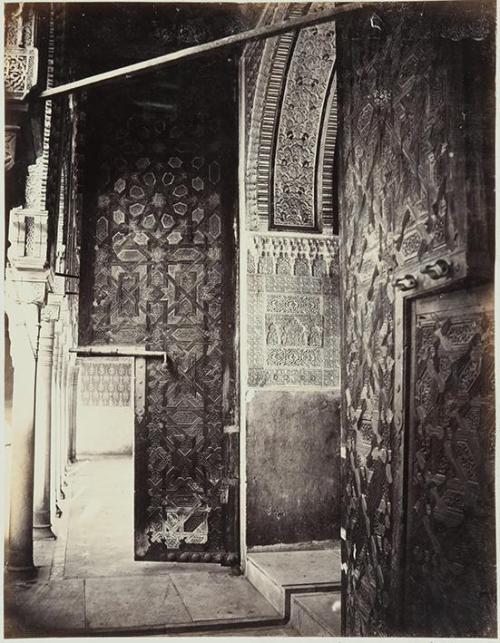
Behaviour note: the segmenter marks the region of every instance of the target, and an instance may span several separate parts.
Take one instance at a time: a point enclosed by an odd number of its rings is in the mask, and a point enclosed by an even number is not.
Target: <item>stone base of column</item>
[[[35,540],[48,539],[57,539],[51,528],[50,513],[49,511],[35,510],[34,515],[33,533],[33,537]]]
[[[25,581],[32,580],[36,577],[38,572],[36,567],[22,568],[13,568],[8,566],[5,568],[6,574],[6,580],[19,581]]]
[[[34,564],[20,565],[6,563],[5,568],[5,573],[6,579],[13,580],[31,580],[37,576],[37,569]]]
[[[33,532],[33,536],[34,540],[45,540],[52,539],[52,540],[56,539],[56,536],[52,530],[50,525],[45,525],[41,526],[37,525],[34,525]]]

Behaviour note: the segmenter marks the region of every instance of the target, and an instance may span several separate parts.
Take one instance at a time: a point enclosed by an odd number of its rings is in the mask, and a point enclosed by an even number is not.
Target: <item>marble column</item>
[[[68,449],[67,445],[68,429],[68,397],[67,392],[68,370],[68,365],[67,361],[68,357],[66,350],[64,352],[64,360],[62,380],[62,423],[61,446],[61,472],[60,483],[61,491],[65,496],[65,479],[68,460]]]
[[[78,378],[79,368],[79,363],[75,360],[72,365],[71,372],[69,393],[70,393],[70,418],[69,433],[69,459],[70,463],[74,463],[76,460],[76,431],[77,409]]]
[[[59,493],[59,444],[60,422],[60,396],[59,392],[60,370],[60,339],[61,335],[59,325],[60,327],[60,321],[56,325],[54,352],[53,377],[52,398],[52,411],[53,417],[51,441],[52,445],[52,494],[56,513],[58,516],[61,509],[59,505],[60,494]]]
[[[35,437],[35,473],[34,496],[34,532],[35,538],[55,538],[51,525],[51,444],[52,422],[52,387],[53,369],[54,327],[58,312],[57,307],[46,306],[42,311],[42,318],[40,328],[39,348],[37,369],[36,390]]]
[[[33,495],[34,473],[34,450],[36,359],[37,354],[39,306],[35,303],[30,303],[8,309],[12,359],[14,371],[13,383],[12,431],[9,532],[7,554],[6,560],[8,573],[17,577],[33,577],[36,573],[33,558]]]

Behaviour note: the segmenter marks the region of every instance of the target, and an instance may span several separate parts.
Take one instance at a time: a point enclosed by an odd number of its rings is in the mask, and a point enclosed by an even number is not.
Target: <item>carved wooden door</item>
[[[406,635],[437,636],[493,636],[496,610],[495,581],[494,453],[495,436],[492,290],[484,287],[425,297],[412,302],[412,338],[410,383],[408,489],[405,588],[405,630]]]
[[[89,212],[94,211],[93,235],[88,235],[86,252],[92,271],[81,280],[93,303],[81,308],[80,322],[86,336],[83,343],[131,345],[168,353],[168,360],[137,359],[135,366],[135,559],[234,563],[238,560],[237,513],[238,483],[238,444],[235,426],[234,363],[234,239],[236,164],[233,156],[237,139],[232,105],[234,70],[229,66],[199,63],[186,69],[170,70],[168,80],[121,88],[116,92],[97,97],[89,108],[89,127],[92,131],[93,164],[88,163]]]

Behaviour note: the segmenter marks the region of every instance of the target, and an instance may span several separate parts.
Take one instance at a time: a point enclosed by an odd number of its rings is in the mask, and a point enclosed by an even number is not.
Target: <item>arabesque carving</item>
[[[339,343],[338,256],[337,239],[290,237],[253,234],[250,239],[250,247],[248,253],[248,385],[253,386],[280,385],[304,385],[318,387],[337,387],[339,383]]]
[[[333,22],[268,39],[263,48],[252,44],[246,47],[244,57],[246,102],[247,150],[246,191],[247,229],[266,232],[269,228],[331,233],[333,228],[333,159],[336,137],[336,104],[334,74],[335,52],[335,26]],[[308,11],[320,10],[322,5],[309,6],[287,3],[276,7],[274,14],[266,14],[268,18],[275,22],[298,16]]]
[[[335,27],[333,22],[300,30],[287,75],[287,81],[281,104],[281,115],[276,143],[274,173],[274,200],[272,216],[272,227],[294,227],[306,230],[318,230],[319,226],[315,195],[317,187],[315,177],[317,162],[318,146],[321,139],[322,117],[325,99],[329,86],[335,58]]]

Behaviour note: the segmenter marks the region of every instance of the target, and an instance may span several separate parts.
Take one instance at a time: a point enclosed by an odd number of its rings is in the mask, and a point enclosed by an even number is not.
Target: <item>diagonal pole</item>
[[[40,94],[40,98],[45,99],[94,86],[114,80],[123,78],[127,79],[140,74],[152,71],[172,64],[231,46],[274,36],[298,29],[330,21],[343,14],[374,6],[372,2],[366,3],[350,3],[276,24],[263,26],[183,49],[150,59],[91,76],[55,87],[47,89]]]

